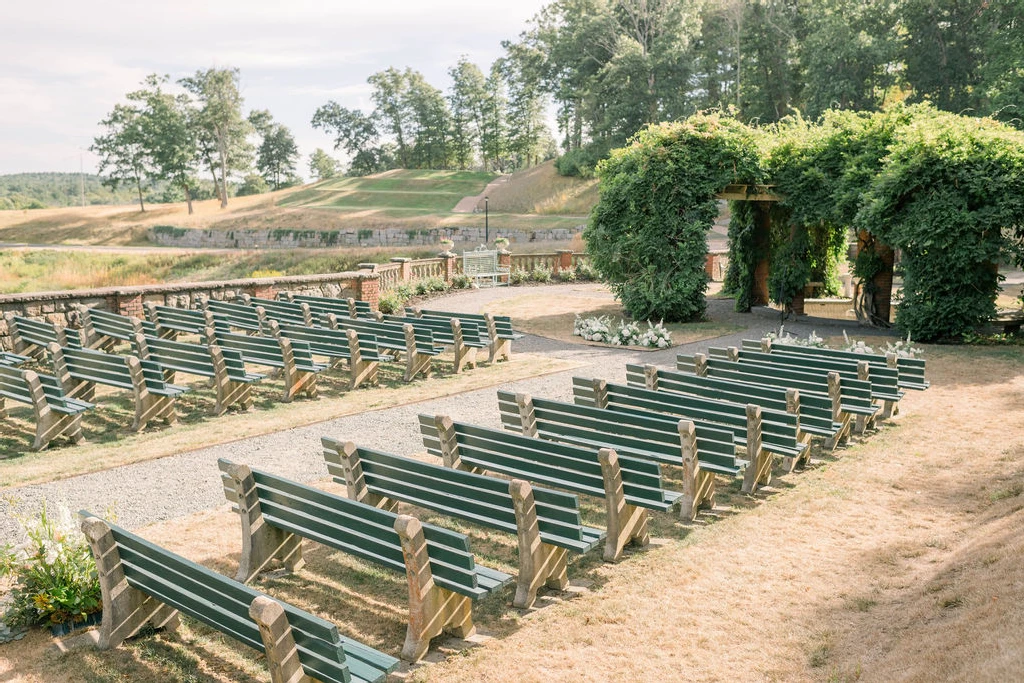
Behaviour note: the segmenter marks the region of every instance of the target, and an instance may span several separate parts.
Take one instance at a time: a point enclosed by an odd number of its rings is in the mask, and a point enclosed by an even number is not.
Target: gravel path
[[[331,421],[224,444],[46,484],[20,487],[3,492],[15,510],[33,513],[44,500],[67,505],[72,510],[86,509],[100,515],[113,509],[120,524],[130,529],[220,506],[225,503],[216,462],[221,456],[305,482],[327,479],[319,438],[325,434],[406,456],[423,450],[416,417],[420,413],[446,413],[457,419],[500,428],[495,387],[440,398],[348,416]],[[692,353],[712,346],[728,346],[777,328],[778,319],[732,312],[732,300],[709,300],[709,313],[714,319],[742,323],[747,329],[736,334],[654,352],[576,345],[530,335],[513,343],[513,352],[538,352],[583,363],[583,367],[542,377],[519,381],[501,386],[554,399],[571,400],[571,376],[576,375],[602,377],[611,381],[624,382],[626,362],[652,363],[665,367],[673,367],[676,353]],[[430,302],[432,308],[474,313],[487,303],[523,295],[523,288],[493,288],[452,294]],[[553,297],[580,295],[599,285],[549,285],[543,291]],[[0,515],[0,543],[18,540],[18,526],[11,514]],[[811,331],[812,324],[787,324],[787,331],[804,336]],[[308,410],[316,411],[316,402],[311,402]],[[813,326],[821,330],[821,320]],[[852,334],[863,336],[863,329]]]

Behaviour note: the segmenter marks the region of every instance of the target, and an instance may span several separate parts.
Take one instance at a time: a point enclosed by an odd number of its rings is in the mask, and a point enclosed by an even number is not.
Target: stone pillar
[[[572,262],[573,250],[567,249],[557,250],[558,258],[554,269],[555,275],[563,271],[572,271]]]
[[[443,275],[445,281],[449,284],[451,283],[456,272],[457,266],[457,254],[447,250],[438,254],[438,257],[443,259],[442,263]]]
[[[503,269],[508,269],[509,273],[511,271],[512,253],[506,249],[502,249],[498,251],[498,266]],[[502,275],[499,280],[504,283],[508,283],[509,279],[507,275]]]
[[[400,282],[407,282],[411,281],[411,263],[412,259],[405,257],[395,257],[388,259],[393,263],[401,263],[400,278]]]
[[[707,252],[706,259],[705,268],[706,274],[709,280],[714,280],[715,268],[715,254],[711,252]]]
[[[802,290],[795,294],[790,304],[791,314],[799,316],[805,315],[805,292]]]
[[[112,311],[124,316],[135,317],[141,319],[145,317],[143,305],[143,298],[141,293],[129,294],[125,294],[117,293],[115,300],[116,310]]]
[[[367,301],[370,305],[371,309],[376,310],[379,302],[379,275],[370,273],[372,274],[360,274],[356,281],[357,287],[356,298],[362,301]]]

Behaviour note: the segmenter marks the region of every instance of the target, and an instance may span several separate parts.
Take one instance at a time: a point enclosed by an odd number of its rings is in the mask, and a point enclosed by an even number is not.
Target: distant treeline
[[[127,205],[138,201],[136,189],[126,186],[120,186],[115,189],[103,184],[106,179],[101,175],[57,172],[41,172],[0,175],[0,210],[13,210],[68,207],[77,206],[86,205]],[[170,203],[182,201],[182,192],[165,182],[155,182],[143,186],[143,198],[149,203]],[[198,198],[206,199],[216,196],[211,182],[200,183]]]

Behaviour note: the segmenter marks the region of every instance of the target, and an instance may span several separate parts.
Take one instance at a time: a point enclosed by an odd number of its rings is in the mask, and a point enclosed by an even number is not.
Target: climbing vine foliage
[[[627,147],[615,150],[598,168],[600,200],[583,235],[594,264],[610,284],[627,311],[636,319],[687,321],[700,319],[705,313],[707,233],[718,213],[715,194],[732,182],[755,182],[759,175],[758,133],[733,119],[716,115],[698,115],[679,123],[654,125],[640,132]]]
[[[872,114],[830,110],[816,123],[794,116],[764,129],[753,129],[726,117],[701,114],[681,123],[655,125],[639,133],[629,147],[618,150],[599,168],[601,199],[584,234],[595,261],[631,315],[689,321],[704,314],[706,233],[716,214],[714,196],[730,183],[771,185],[779,200],[769,211],[771,227],[768,240],[755,240],[759,206],[733,201],[726,291],[736,296],[738,310],[750,310],[757,264],[766,259],[770,262],[769,295],[786,304],[810,281],[821,281],[827,291],[837,289],[836,273],[849,239],[858,232],[872,253],[863,253],[855,267],[868,308],[875,290],[870,279],[889,268],[874,253],[875,248],[895,249],[902,255],[903,287],[898,299],[897,326],[921,341],[955,339],[992,317],[998,286],[997,262],[1013,260],[1024,266],[1024,134],[997,122],[940,112],[929,105],[900,106]],[[864,320],[887,323],[869,310]]]

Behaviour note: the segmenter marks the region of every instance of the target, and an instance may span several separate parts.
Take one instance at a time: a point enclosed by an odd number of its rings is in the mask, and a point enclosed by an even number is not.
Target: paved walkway
[[[417,414],[447,413],[455,419],[500,428],[495,387],[455,395],[343,417],[339,419],[206,448],[46,484],[21,487],[4,492],[4,497],[16,499],[16,508],[29,513],[39,509],[40,502],[63,503],[74,511],[85,509],[100,514],[111,508],[122,526],[134,528],[220,506],[225,503],[216,461],[221,456],[305,482],[327,479],[319,438],[328,435],[402,455],[422,453]],[[692,353],[712,346],[734,345],[744,338],[756,338],[777,327],[778,319],[731,312],[733,300],[710,300],[708,313],[717,320],[741,321],[748,329],[733,335],[653,352],[572,344],[530,335],[513,343],[513,353],[537,352],[582,363],[580,368],[500,386],[551,398],[571,401],[571,377],[575,375],[598,377],[624,383],[626,362],[652,363],[671,368],[677,353]],[[431,302],[432,308],[474,313],[487,303],[524,295],[524,288],[492,288],[451,294]],[[0,544],[17,539],[18,527],[9,514],[0,516]],[[552,297],[569,296],[596,285],[547,285],[544,292]],[[786,323],[787,331],[805,336],[813,327],[822,330],[819,323]],[[865,332],[850,324],[852,336],[864,336]],[[309,411],[316,412],[316,402],[309,402]],[[54,450],[55,465],[61,453]],[[840,335],[838,327],[829,332]]]

